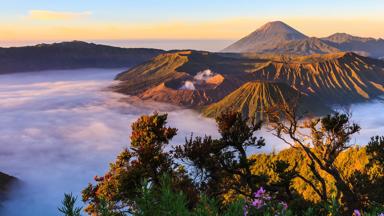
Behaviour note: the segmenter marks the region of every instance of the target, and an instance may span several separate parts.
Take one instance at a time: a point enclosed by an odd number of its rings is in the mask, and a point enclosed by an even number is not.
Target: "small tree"
[[[243,118],[241,113],[229,111],[224,113],[216,119],[221,138],[215,139],[209,136],[190,138],[184,145],[176,147],[174,151],[176,157],[188,165],[193,171],[192,175],[198,184],[201,190],[211,196],[218,196],[223,195],[231,191],[238,195],[243,195],[251,198],[253,193],[257,191],[259,185],[264,179],[259,176],[252,174],[251,169],[255,161],[248,158],[247,150],[249,147],[260,148],[265,145],[264,139],[255,136],[255,132],[261,129],[261,122],[257,122],[253,119]]]
[[[372,156],[372,160],[373,160],[382,166],[384,166],[384,136],[380,137],[378,136],[374,136],[376,137],[372,137],[370,142],[368,143],[367,148],[367,153]]]
[[[136,202],[137,204],[137,210],[135,213],[136,216],[170,216],[174,215],[181,216],[190,216],[189,210],[187,206],[187,200],[185,195],[180,191],[175,191],[172,181],[170,177],[166,175],[161,177],[159,187],[155,187],[147,182],[143,184],[142,191],[142,196],[137,198]]]
[[[160,179],[162,175],[166,174],[172,177],[176,175],[181,179],[185,177],[182,173],[174,171],[172,159],[168,153],[164,149],[171,139],[176,135],[177,129],[166,126],[167,114],[161,115],[157,113],[153,115],[140,117],[137,121],[132,124],[131,149],[126,149],[119,154],[116,161],[110,165],[110,169],[103,177],[95,177],[96,185],[89,184],[87,188],[83,190],[83,201],[88,203],[86,210],[90,214],[98,212],[100,202],[112,212],[116,212],[116,215],[134,212],[136,205],[135,200],[143,195],[141,189],[145,180],[155,188],[160,186]],[[185,181],[181,180],[176,181],[188,185],[188,178]]]
[[[80,216],[80,213],[82,208],[78,207],[75,206],[77,199],[78,198],[74,197],[71,193],[69,194],[64,194],[64,198],[62,202],[62,206],[57,209],[65,216]]]
[[[335,165],[335,161],[339,154],[350,147],[349,142],[352,135],[358,132],[360,128],[357,124],[351,123],[349,115],[337,113],[320,118],[315,118],[306,120],[296,114],[296,106],[290,104],[281,104],[268,111],[269,122],[276,136],[292,147],[301,150],[307,157],[309,162],[307,165],[310,169],[317,182],[314,182],[302,176],[299,177],[306,183],[320,196],[322,200],[327,202],[330,198],[327,192],[327,186],[325,178],[321,174],[322,171],[332,176],[335,181],[335,185],[338,195],[342,195],[342,202],[345,206],[348,213],[360,207],[358,198],[348,183],[343,177],[338,169]]]

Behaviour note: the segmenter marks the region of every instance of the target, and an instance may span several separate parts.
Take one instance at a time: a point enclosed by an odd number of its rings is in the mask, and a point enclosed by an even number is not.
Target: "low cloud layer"
[[[95,175],[104,173],[107,169],[109,164],[121,150],[129,145],[130,124],[141,115],[152,113],[154,107],[166,110],[168,106],[139,104],[132,105],[119,101],[126,96],[101,90],[110,84],[113,77],[122,70],[116,70],[93,70],[51,71],[35,73],[25,73],[0,76],[0,151],[0,170],[4,172],[15,176],[24,182],[24,186],[15,191],[14,197],[5,204],[4,215],[12,216],[35,215],[57,215],[57,207],[65,192],[79,193]],[[179,128],[178,136],[173,140],[174,144],[184,142],[184,138],[192,133],[199,135],[207,133],[216,134],[215,124],[212,120],[201,117],[193,111],[177,109],[169,113],[169,125]]]
[[[14,196],[10,201],[6,202],[2,214],[10,216],[51,215],[57,215],[57,208],[65,192],[72,192],[77,195],[95,175],[102,175],[108,168],[108,163],[113,161],[118,153],[129,144],[130,126],[140,115],[152,113],[154,107],[165,111],[169,108],[160,104],[136,104],[120,102],[122,98],[129,97],[103,90],[120,70],[99,70],[91,69],[87,70],[53,71],[0,75],[0,171],[16,176],[23,181],[24,186],[15,190]],[[194,111],[179,109],[173,109],[169,114],[169,125],[179,129],[177,137],[173,140],[171,144],[179,144],[184,142],[185,137],[208,134],[218,137],[214,120],[204,118]],[[384,134],[384,114],[376,111],[382,109],[382,103],[375,103],[367,105],[356,105],[351,108],[355,111],[354,120],[362,125],[363,130],[353,141],[357,143],[365,143],[371,135]],[[266,151],[279,150],[286,147],[264,130],[261,134],[266,137],[267,146],[259,151]]]

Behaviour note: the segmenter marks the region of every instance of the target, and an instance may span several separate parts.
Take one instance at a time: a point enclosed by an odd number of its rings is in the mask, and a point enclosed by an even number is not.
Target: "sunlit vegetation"
[[[290,147],[282,151],[271,153],[249,154],[249,148],[259,149],[269,143],[257,134],[263,124],[255,118],[249,118],[238,112],[232,111],[223,112],[216,120],[220,137],[187,137],[185,143],[171,147],[169,143],[177,133],[177,129],[167,126],[167,114],[157,114],[143,116],[132,124],[131,147],[124,150],[118,155],[116,161],[110,164],[110,170],[102,176],[95,176],[95,183],[91,183],[82,191],[82,198],[85,203],[85,213],[91,215],[149,215],[208,215],[223,215],[227,216],[240,215],[381,215],[384,210],[384,137],[375,137],[365,146],[352,146],[350,142],[351,136],[359,131],[360,126],[351,122],[349,114],[335,113],[320,118],[302,119],[297,115],[294,107],[284,104],[270,108],[268,114],[268,125],[274,134]],[[66,195],[60,210],[65,215],[77,215],[79,208],[74,207],[76,199],[70,195]]]

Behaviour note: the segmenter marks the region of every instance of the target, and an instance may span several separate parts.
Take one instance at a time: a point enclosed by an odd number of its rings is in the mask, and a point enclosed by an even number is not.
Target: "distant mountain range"
[[[276,53],[302,55],[319,54],[331,53],[343,51],[344,52],[354,52],[361,55],[377,58],[384,58],[384,40],[382,39],[366,38],[353,36],[345,33],[337,33],[325,38],[321,38],[309,37],[280,21],[276,21],[267,23],[255,31],[224,49],[223,52],[231,52],[242,53],[246,52],[267,53]]]
[[[303,111],[308,111],[314,114],[322,114],[330,111],[330,106],[335,104],[342,105],[370,100],[376,98],[384,93],[384,62],[376,59],[361,56],[350,52],[346,53],[320,54],[306,56],[264,55],[249,53],[245,54],[225,53],[215,53],[192,51],[181,51],[161,54],[149,61],[120,74],[115,78],[121,81],[118,85],[113,87],[115,91],[136,96],[142,99],[159,101],[193,108],[199,110],[206,116],[214,117],[224,110],[232,109],[240,111],[249,116],[263,117],[265,109],[277,103],[291,100],[299,96]]]
[[[78,41],[74,41],[70,42],[66,42],[50,44],[42,44],[34,46],[18,47],[4,48],[0,48],[0,74],[30,71],[34,71],[58,69],[100,68],[127,68],[144,62],[164,52],[163,50],[138,48],[121,48]]]

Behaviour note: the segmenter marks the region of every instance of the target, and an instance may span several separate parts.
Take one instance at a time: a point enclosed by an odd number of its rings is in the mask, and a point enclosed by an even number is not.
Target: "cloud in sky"
[[[27,17],[30,19],[35,20],[71,20],[89,17],[90,16],[92,15],[92,12],[88,11],[80,12],[74,12],[60,11],[40,10],[30,10]]]

